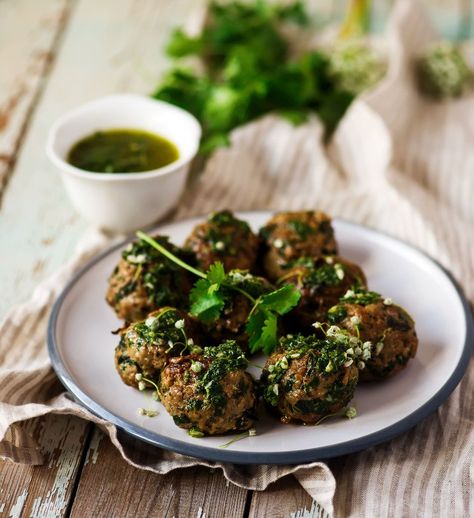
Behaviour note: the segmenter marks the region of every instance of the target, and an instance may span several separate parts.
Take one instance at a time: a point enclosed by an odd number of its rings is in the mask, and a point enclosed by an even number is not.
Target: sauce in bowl
[[[176,146],[164,137],[144,131],[131,129],[115,129],[111,130],[98,131],[78,141],[70,150],[67,157],[67,162],[80,169],[91,172],[104,173],[127,173],[151,171],[167,165],[178,159],[179,152]]]

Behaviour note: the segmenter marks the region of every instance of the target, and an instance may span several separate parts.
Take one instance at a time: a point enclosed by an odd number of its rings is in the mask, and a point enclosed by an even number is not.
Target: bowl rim
[[[55,120],[48,132],[46,144],[46,153],[50,161],[62,172],[84,179],[101,182],[108,181],[134,181],[165,176],[178,172],[181,168],[191,162],[197,154],[202,133],[202,127],[196,117],[189,112],[175,105],[143,95],[126,93],[104,96],[82,104],[68,111]],[[56,152],[55,147],[56,140],[62,125],[72,120],[87,110],[92,110],[106,102],[138,102],[147,102],[156,108],[165,107],[172,110],[188,119],[191,124],[195,126],[196,133],[195,142],[188,153],[179,156],[178,159],[162,167],[140,172],[120,172],[116,173],[96,172],[84,170],[70,164]],[[140,129],[137,124],[136,129]]]

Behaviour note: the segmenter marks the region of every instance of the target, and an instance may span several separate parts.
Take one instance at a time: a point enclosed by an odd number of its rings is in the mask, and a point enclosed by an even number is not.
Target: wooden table
[[[88,226],[72,209],[56,174],[44,155],[45,138],[50,125],[60,114],[81,103],[114,92],[151,92],[167,63],[162,53],[162,47],[171,28],[192,18],[192,11],[201,9],[204,0],[0,0],[0,283],[2,290],[0,301],[0,319],[12,304],[28,299],[35,285],[55,271],[70,258],[78,241]],[[35,467],[16,465],[7,461],[0,462],[0,516],[194,516],[203,518],[245,516],[319,516],[318,508],[292,477],[285,478],[261,493],[247,491],[227,483],[220,472],[201,468],[176,471],[166,476],[160,476],[133,468],[124,462],[104,434],[87,422],[67,416],[51,416],[28,424],[40,443],[47,460],[46,465]],[[320,20],[334,15],[336,2],[318,0]]]

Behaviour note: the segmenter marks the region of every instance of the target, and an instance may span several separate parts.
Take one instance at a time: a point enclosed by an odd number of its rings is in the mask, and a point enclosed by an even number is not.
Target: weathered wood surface
[[[87,516],[153,517],[161,518],[170,517],[243,517],[245,508],[247,491],[226,482],[220,471],[203,468],[197,468],[175,471],[167,475],[159,475],[134,468],[124,462],[116,449],[105,435],[96,429],[93,436],[72,508],[71,517],[80,518]]]
[[[86,223],[74,213],[56,173],[44,154],[45,141],[49,127],[58,116],[77,105],[100,96],[117,92],[150,93],[167,63],[162,51],[164,42],[172,27],[184,22],[203,0],[100,0],[79,0],[67,3],[70,13],[67,26],[62,35],[60,48],[55,51],[54,66],[44,70],[50,74],[43,77],[43,87],[39,103],[28,118],[28,130],[21,141],[14,168],[3,197],[0,215],[0,249],[2,256],[2,272],[9,272],[1,278],[3,296],[0,300],[0,319],[12,304],[28,298],[36,285],[66,262],[73,252],[76,244],[87,229]],[[27,4],[38,11],[47,11],[48,1],[22,0],[18,4]],[[0,93],[0,99],[8,99],[14,95],[15,89],[2,83],[5,93]],[[0,149],[12,149],[4,132],[0,131]],[[0,2],[0,9],[16,11],[16,1]],[[15,111],[15,117],[26,121],[24,114]],[[0,12],[0,35],[3,21]],[[13,66],[10,60],[4,69]],[[37,11],[36,15],[39,21],[41,17]],[[21,9],[18,16],[24,16]]]
[[[75,417],[56,415],[49,416],[31,421],[26,429],[40,446],[45,459],[45,464],[41,466],[33,466],[21,465],[6,461],[0,462],[0,516],[6,516],[16,518],[27,516],[50,518],[64,516],[68,506],[76,478],[82,463],[83,454],[91,427],[89,423]]]
[[[0,193],[5,185],[9,175],[13,170],[17,153],[28,126],[29,121],[41,94],[43,82],[53,62],[62,31],[67,22],[70,5],[66,0],[53,0],[49,2],[36,2],[29,0],[18,0],[14,2],[0,2],[0,176]]]

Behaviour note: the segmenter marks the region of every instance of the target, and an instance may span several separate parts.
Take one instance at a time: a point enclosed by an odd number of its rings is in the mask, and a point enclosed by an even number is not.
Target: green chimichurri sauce
[[[163,137],[141,130],[116,129],[114,130],[99,131],[81,140],[74,145],[69,152],[67,160],[71,165],[86,171],[101,173],[126,173],[150,171],[174,162],[180,156],[177,147],[171,142]]]

